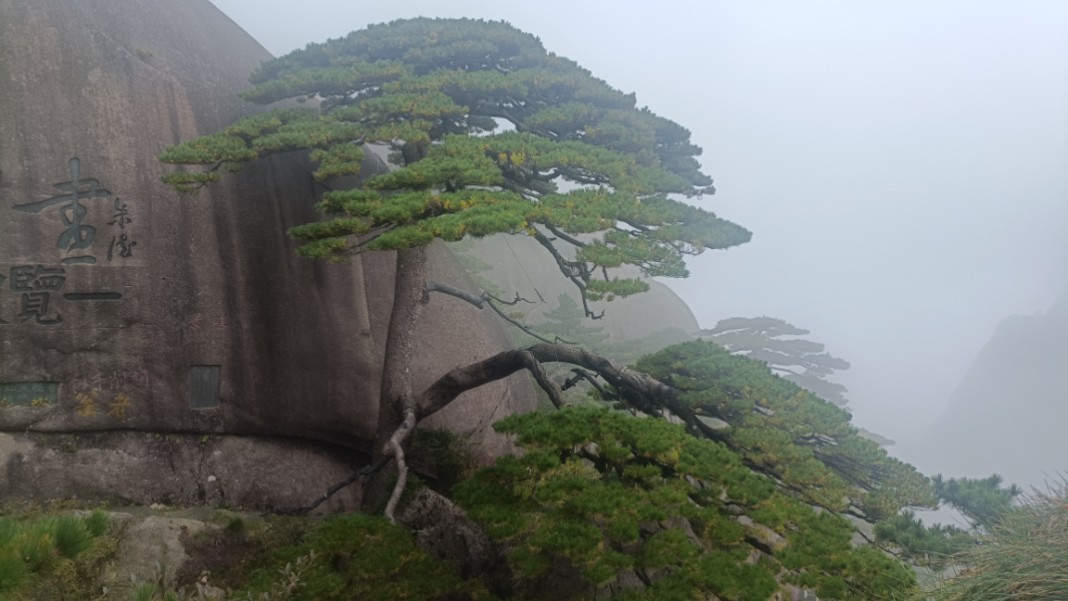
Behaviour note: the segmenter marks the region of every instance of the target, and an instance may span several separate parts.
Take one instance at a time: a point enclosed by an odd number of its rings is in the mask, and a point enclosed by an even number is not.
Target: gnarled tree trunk
[[[422,300],[428,275],[427,250],[425,245],[397,252],[394,296],[385,348],[379,406],[379,414],[372,462],[376,463],[389,454],[390,443],[405,421],[405,407],[411,407],[414,399],[413,378],[417,325],[424,306]],[[365,511],[375,511],[381,508],[388,495],[397,472],[392,462],[364,483],[361,505]]]

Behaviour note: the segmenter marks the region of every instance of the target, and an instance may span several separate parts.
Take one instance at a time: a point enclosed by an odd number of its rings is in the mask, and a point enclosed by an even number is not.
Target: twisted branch
[[[425,284],[422,300],[424,303],[429,302],[429,292],[440,292],[467,302],[480,309],[488,305],[500,318],[506,321],[537,340],[546,343],[568,342],[556,337],[555,341],[551,340],[537,333],[521,322],[502,311],[496,303],[513,306],[521,302],[535,304],[534,302],[520,297],[517,292],[515,299],[511,301],[504,301],[485,291],[478,295],[438,282],[430,281]]]

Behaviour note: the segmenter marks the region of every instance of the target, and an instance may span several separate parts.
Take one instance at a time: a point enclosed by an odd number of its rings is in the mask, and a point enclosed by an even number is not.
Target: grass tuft
[[[12,542],[19,530],[19,523],[12,519],[5,517],[0,517],[0,549],[7,547]]]
[[[47,572],[54,564],[57,557],[52,530],[46,520],[24,528],[14,537],[13,544],[17,552],[30,571],[40,573]]]
[[[25,563],[16,554],[10,552],[0,552],[0,593],[11,590],[19,586],[24,582],[28,575],[29,571]]]
[[[85,518],[85,525],[89,532],[93,537],[97,537],[103,534],[108,529],[109,519],[107,515],[104,511],[97,509],[92,512],[89,516]]]
[[[91,545],[92,535],[84,520],[71,516],[62,516],[51,520],[55,548],[63,557],[72,558],[86,550]]]
[[[982,537],[979,544],[957,556],[957,565],[965,566],[957,576],[942,583],[936,590],[926,592],[925,596],[936,601],[1053,600],[1068,599],[1068,485],[1045,493],[1035,493],[1020,506],[1009,510],[1000,522],[993,526],[989,534]]]

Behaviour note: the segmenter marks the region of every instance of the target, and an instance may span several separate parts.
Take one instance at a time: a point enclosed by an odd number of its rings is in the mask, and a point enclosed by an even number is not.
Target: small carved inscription
[[[190,333],[196,333],[207,327],[208,323],[203,314],[199,313],[194,313],[185,323],[185,330]],[[217,330],[221,331],[229,329],[230,325],[226,315],[221,314],[210,320],[210,326]]]
[[[85,392],[80,392],[75,395],[75,413],[82,417],[95,417],[99,412],[99,391],[93,390]]]
[[[117,196],[114,201],[114,213],[111,220],[107,223],[113,227],[113,235],[107,253],[107,257],[108,261],[112,261],[116,251],[118,252],[118,256],[124,258],[133,256],[133,249],[137,242],[130,239],[126,232],[125,226],[133,221],[129,216],[129,209],[126,204]]]
[[[119,419],[125,418],[127,413],[133,406],[133,400],[129,395],[124,392],[117,392],[114,396],[111,402],[108,406],[108,416]]]
[[[118,419],[122,419],[126,417],[129,410],[134,407],[134,399],[127,392],[120,391],[113,394],[110,401],[106,403],[102,400],[102,391],[94,389],[77,392],[74,397],[75,402],[74,413],[80,417],[87,418],[93,418],[103,414],[107,417]]]
[[[106,390],[113,391],[134,389],[139,390],[149,390],[149,372],[145,369],[118,369],[103,373],[97,373],[85,376],[72,378],[69,383],[71,390],[75,392],[89,392],[93,390]]]
[[[58,397],[59,382],[31,382],[0,383],[0,407],[16,405],[25,406],[40,406],[55,403]]]

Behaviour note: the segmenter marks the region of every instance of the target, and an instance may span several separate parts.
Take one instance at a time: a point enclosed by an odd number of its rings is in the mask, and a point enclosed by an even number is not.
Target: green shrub
[[[15,554],[9,551],[0,551],[0,593],[14,589],[23,583],[28,575],[28,569],[25,563]]]
[[[57,558],[54,537],[49,523],[42,521],[33,524],[27,527],[23,527],[13,541],[14,547],[31,572],[45,572],[53,566]]]
[[[957,527],[938,524],[928,526],[912,511],[906,510],[896,516],[877,524],[874,530],[877,541],[884,544],[889,543],[897,546],[904,555],[917,565],[928,565],[936,568],[941,567],[954,555],[975,544],[975,538],[967,532]]]
[[[0,517],[0,549],[6,548],[12,541],[20,529],[18,522],[12,519],[4,517]]]
[[[410,461],[415,465],[424,464],[434,476],[433,488],[447,497],[456,483],[471,475],[473,463],[473,453],[469,442],[461,435],[442,429],[417,429],[414,433],[409,451]]]
[[[246,529],[246,526],[243,520],[239,517],[234,517],[228,521],[225,527],[226,532],[231,535],[238,535],[244,533]]]
[[[156,588],[154,584],[142,584],[135,589],[131,594],[130,601],[152,601],[155,594]]]
[[[87,549],[91,545],[92,536],[85,522],[81,519],[71,516],[62,516],[50,521],[55,548],[63,557],[72,558]]]
[[[433,558],[417,547],[411,533],[379,516],[355,514],[328,518],[307,534],[299,544],[280,549],[276,554],[276,564],[254,571],[249,587],[234,596],[239,599],[249,598],[260,599],[263,594],[272,594],[280,588],[285,591],[286,598],[295,601],[348,601],[352,599],[396,599],[491,598],[478,581],[462,581],[451,567]]]
[[[95,537],[102,535],[107,530],[109,519],[106,513],[98,509],[92,512],[84,521],[86,527],[91,535]]]

